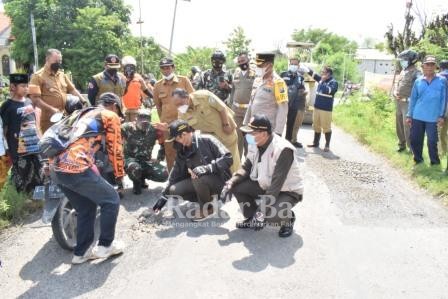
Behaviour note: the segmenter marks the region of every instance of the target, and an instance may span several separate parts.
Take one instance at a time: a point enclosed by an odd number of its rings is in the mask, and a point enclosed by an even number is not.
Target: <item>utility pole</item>
[[[175,0],[174,12],[172,24],[171,35],[170,39],[169,52],[168,56],[171,57],[172,53],[172,49],[173,39],[174,33],[175,23],[177,8],[178,0]],[[186,1],[190,2],[192,0],[184,0],[182,1]]]
[[[141,59],[141,73],[143,76],[144,72],[144,56],[143,45],[142,28],[142,24],[144,23],[142,19],[141,18],[141,0],[139,0],[139,20],[137,21],[137,25],[138,23],[140,27],[140,41]]]
[[[33,72],[36,72],[38,68],[38,56],[36,38],[36,32],[34,18],[32,11],[30,14],[30,18],[32,37],[33,47],[34,57],[34,61]]]

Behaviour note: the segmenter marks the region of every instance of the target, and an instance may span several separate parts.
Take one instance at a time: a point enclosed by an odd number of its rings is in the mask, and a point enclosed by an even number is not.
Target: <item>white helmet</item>
[[[121,63],[123,66],[128,65],[132,65],[136,66],[137,64],[135,58],[131,56],[124,56],[122,59]]]

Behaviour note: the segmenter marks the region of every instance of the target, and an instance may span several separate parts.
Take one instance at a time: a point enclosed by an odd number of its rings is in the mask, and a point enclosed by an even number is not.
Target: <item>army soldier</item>
[[[158,182],[162,182],[166,181],[168,177],[168,173],[165,167],[158,163],[164,159],[163,140],[163,133],[153,128],[150,123],[151,119],[151,112],[145,109],[138,110],[136,121],[124,123],[121,127],[122,136],[124,141],[125,170],[129,178],[133,183],[133,194],[142,194],[142,187],[147,187],[145,179],[152,180]],[[157,161],[151,160],[152,152],[157,139],[161,147],[157,156]]]
[[[201,69],[197,66],[193,66],[191,69],[191,73],[190,80],[195,90],[200,89],[203,84],[202,82],[203,76],[202,78],[202,73]]]
[[[83,102],[87,102],[81,95],[69,79],[64,73],[62,69],[62,55],[60,51],[56,49],[48,49],[46,53],[46,59],[44,67],[37,71],[32,77],[29,84],[40,86],[42,104],[40,107],[42,111],[39,124],[41,132],[44,133],[52,124],[50,121],[51,116],[58,111],[64,111],[65,104],[68,93],[78,97]]]
[[[401,152],[405,150],[407,146],[410,150],[410,128],[406,123],[406,117],[408,109],[409,100],[414,82],[422,73],[416,68],[415,64],[418,60],[418,55],[415,51],[409,50],[405,50],[399,54],[400,64],[402,69],[394,89],[393,95],[396,102],[396,132],[399,142],[397,151]]]
[[[214,135],[229,150],[233,157],[233,164],[230,170],[235,171],[240,167],[240,157],[238,152],[236,126],[233,116],[233,111],[229,108],[215,95],[209,91],[205,90],[201,90],[188,94],[184,89],[175,89],[173,93],[173,101],[179,112],[179,118],[187,121],[190,126],[202,133]]]
[[[250,100],[252,88],[255,77],[255,72],[249,68],[249,59],[247,53],[240,53],[238,57],[238,62],[239,68],[236,69],[233,75],[232,84],[232,90],[230,96],[230,108],[234,111],[235,115],[235,121],[238,129],[242,126],[243,122],[247,109]],[[241,158],[243,151],[247,152],[247,144],[241,131],[242,130],[237,130],[238,138],[238,148]]]
[[[88,85],[88,99],[92,105],[97,105],[97,103],[99,96],[106,92],[110,92],[115,94],[121,99],[124,93],[126,86],[126,77],[121,73],[117,71],[120,69],[120,60],[117,55],[113,54],[108,54],[105,59],[105,70],[93,76]]]
[[[275,73],[273,66],[275,55],[276,54],[267,52],[269,53],[257,53],[256,56],[256,78],[253,85],[250,103],[243,122],[244,126],[248,124],[253,115],[258,114],[265,114],[272,122],[273,132],[274,132],[281,136],[283,132],[286,123],[288,111],[288,100],[287,87],[284,80]]]
[[[226,58],[222,51],[217,50],[213,53],[211,57],[212,69],[207,70],[203,75],[203,77],[201,89],[206,89],[210,91],[220,98],[224,102],[228,97],[230,93],[231,89],[232,77],[230,73],[223,70],[223,66],[226,61]]]
[[[153,93],[154,95],[154,103],[157,109],[160,120],[163,123],[170,123],[178,118],[178,112],[172,101],[172,93],[177,88],[185,89],[189,93],[193,92],[194,90],[188,78],[184,76],[175,75],[175,66],[173,60],[170,58],[162,58],[159,64],[163,78],[155,84]],[[170,171],[173,166],[176,153],[173,147],[173,142],[165,142],[165,149],[168,171]]]

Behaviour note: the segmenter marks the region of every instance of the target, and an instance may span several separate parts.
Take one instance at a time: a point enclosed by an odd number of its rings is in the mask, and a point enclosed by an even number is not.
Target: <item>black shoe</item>
[[[286,224],[281,226],[280,230],[279,231],[279,237],[290,237],[293,232],[293,228],[295,221],[295,215],[293,211],[292,214],[292,219]]]
[[[250,217],[242,221],[236,223],[236,228],[241,229],[249,228],[251,227],[252,217]]]
[[[440,165],[440,161],[436,161],[435,162],[431,162],[429,163],[433,166],[438,165]]]
[[[406,147],[400,147],[395,151],[400,152],[402,152],[406,150]]]
[[[133,193],[136,195],[142,194],[142,189],[141,182],[135,182],[134,180],[133,185]]]
[[[291,143],[296,147],[299,148],[303,148],[303,145],[299,142],[293,142],[295,143]]]

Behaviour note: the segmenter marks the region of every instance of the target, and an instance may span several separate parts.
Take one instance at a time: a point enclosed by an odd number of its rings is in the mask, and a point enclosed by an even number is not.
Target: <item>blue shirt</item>
[[[445,113],[447,86],[447,80],[440,76],[435,76],[430,83],[423,75],[422,77],[417,78],[413,86],[410,99],[409,107],[407,116],[420,121],[429,122],[437,122],[439,118],[443,118]]]

